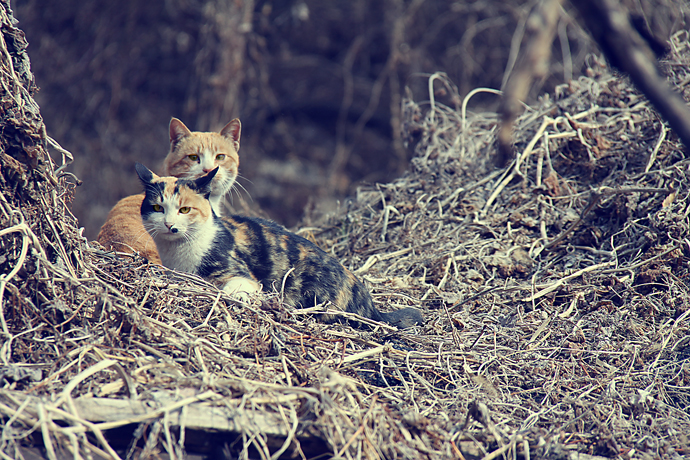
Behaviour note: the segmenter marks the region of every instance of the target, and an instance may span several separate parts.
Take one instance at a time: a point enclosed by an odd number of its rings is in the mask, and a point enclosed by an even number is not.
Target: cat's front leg
[[[223,287],[223,291],[233,297],[241,301],[246,302],[250,299],[250,295],[260,291],[262,286],[256,281],[245,277],[235,276],[225,283]]]

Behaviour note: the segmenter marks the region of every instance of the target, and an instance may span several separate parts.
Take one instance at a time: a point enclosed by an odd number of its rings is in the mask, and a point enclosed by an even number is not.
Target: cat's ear
[[[136,162],[135,167],[136,171],[140,179],[145,186],[151,183],[156,176],[145,166],[143,164]]]
[[[237,118],[235,118],[226,125],[220,132],[221,135],[232,142],[236,151],[239,151],[240,144],[241,126],[240,120]]]
[[[216,167],[206,175],[194,180],[195,188],[199,193],[207,197],[210,195],[212,187],[211,184],[213,179],[217,173],[220,167]]]
[[[193,133],[184,125],[184,123],[178,119],[173,117],[170,122],[169,129],[170,142],[172,146],[176,145],[181,140],[185,137],[189,136]]]

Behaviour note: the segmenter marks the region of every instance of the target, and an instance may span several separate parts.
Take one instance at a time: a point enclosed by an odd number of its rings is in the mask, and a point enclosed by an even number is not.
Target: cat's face
[[[204,225],[212,218],[212,210],[208,197],[211,192],[213,178],[220,169],[216,169],[196,180],[188,180],[171,177],[158,177],[144,166],[137,162],[136,169],[138,174],[145,187],[145,197],[141,206],[141,215],[144,226],[154,239],[161,239],[171,241],[182,239],[188,240],[194,238],[198,232],[203,230]]]
[[[173,118],[170,123],[170,151],[163,164],[163,174],[190,180],[200,178],[218,167],[218,171],[212,185],[211,196],[223,196],[230,191],[238,175],[239,159],[238,155],[241,126],[239,119],[234,119],[223,128],[219,133],[211,132],[191,132],[179,119]]]

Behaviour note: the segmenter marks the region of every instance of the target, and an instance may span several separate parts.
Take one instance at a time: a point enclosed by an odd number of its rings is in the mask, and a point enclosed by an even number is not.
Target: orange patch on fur
[[[302,261],[306,259],[311,253],[307,247],[300,245],[299,257],[300,261]]]
[[[179,200],[178,203],[179,207],[187,206],[192,209],[189,216],[191,222],[201,223],[207,221],[211,216],[212,210],[209,201],[195,191],[194,191],[187,187],[180,187],[178,193]],[[168,188],[166,184],[166,192]]]
[[[350,300],[351,294],[351,286],[341,286],[336,299],[334,301],[334,307],[339,310],[344,311],[346,310],[348,301]]]
[[[141,219],[140,210],[144,194],[126,197],[119,201],[110,211],[105,222],[101,228],[96,240],[107,250],[113,250],[118,252],[131,253],[137,252],[152,263],[162,264],[154,242],[144,227]]]
[[[249,247],[253,242],[247,231],[246,225],[239,223],[234,220],[230,219],[225,219],[232,223],[235,227],[234,236],[235,244],[243,248]]]

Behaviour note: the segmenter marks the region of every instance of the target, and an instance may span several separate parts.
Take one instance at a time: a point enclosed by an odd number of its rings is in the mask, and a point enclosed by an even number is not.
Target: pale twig
[[[280,302],[283,303],[285,302],[285,287],[288,277],[294,272],[295,268],[296,267],[291,267],[285,274],[282,279],[280,293]]]
[[[359,268],[353,271],[356,274],[360,274],[364,273],[369,270],[372,266],[378,262],[388,260],[411,252],[414,248],[406,248],[386,254],[377,254],[369,257],[365,263]]]
[[[11,337],[4,315],[4,305],[3,298],[5,286],[19,271],[23,266],[28,252],[29,242],[29,237],[32,236],[32,243],[37,244],[36,237],[28,226],[22,222],[23,223],[1,230],[0,232],[0,236],[14,232],[20,232],[23,234],[22,241],[22,246],[20,255],[14,267],[9,273],[0,275],[0,322],[2,326],[2,331],[7,338]],[[6,358],[10,357],[4,352],[2,358],[5,365],[9,364]]]
[[[540,298],[547,294],[556,290],[570,280],[578,277],[584,274],[601,269],[610,266],[615,262],[606,262],[586,267],[558,280],[552,284],[548,287],[543,289],[529,297],[520,300],[526,302],[531,302]]]
[[[39,404],[38,407],[39,420],[38,422],[40,425],[44,446],[46,450],[47,455],[50,460],[57,460],[57,458],[53,445],[51,438],[51,434],[49,430],[49,425],[50,421],[47,414],[45,406],[43,404]]]
[[[57,174],[61,171],[67,166],[74,162],[74,155],[70,152],[62,147],[62,146],[50,136],[46,136],[46,139],[49,145],[58,151],[62,156],[62,165],[54,172]]]
[[[59,398],[55,401],[54,405],[58,407],[69,398],[71,397],[70,394],[77,386],[80,383],[84,380],[93,375],[116,364],[116,361],[110,359],[106,359],[89,367],[78,374],[67,383],[63,389]]]
[[[214,302],[209,310],[209,312],[205,319],[203,323],[196,328],[199,329],[197,328],[207,327],[209,323],[209,321],[213,314],[223,293],[222,291],[219,291],[214,301]]]
[[[638,268],[648,264],[663,257],[680,248],[682,244],[677,244],[665,251],[647,259],[631,265],[627,266],[614,268],[610,269],[602,270],[601,274],[606,274],[615,273],[634,270]]]
[[[175,445],[172,439],[172,436],[170,430],[170,412],[165,412],[163,415],[163,431],[165,435],[165,440],[163,444],[168,455],[171,460],[177,460]]]
[[[649,172],[653,164],[656,159],[658,152],[662,144],[666,137],[668,130],[665,125],[661,122],[661,131],[658,139],[652,152],[651,153],[644,171],[645,173]]]
[[[524,150],[513,162],[511,167],[506,170],[511,172],[503,179],[489,197],[486,202],[482,210],[482,215],[485,216],[488,212],[495,200],[501,192],[513,179],[519,173],[520,163],[530,155],[534,147],[545,131],[548,126],[558,122],[550,117],[544,117],[541,125],[532,139],[527,145]]]
[[[525,31],[525,26],[529,15],[525,14],[521,14],[514,32],[511,37],[510,49],[506,65],[501,82],[501,90],[504,90],[511,74],[517,61]]]
[[[74,434],[88,430],[91,430],[103,447],[113,459],[120,460],[120,458],[114,450],[109,444],[105,438],[101,429],[95,424],[81,418],[77,415],[60,409],[51,405],[51,406],[46,405],[45,408],[49,411],[55,413],[63,418],[81,424],[77,427],[67,427],[62,430],[65,435]]]
[[[277,460],[290,446],[293,440],[297,441],[296,440],[296,432],[298,428],[299,424],[299,419],[296,412],[295,408],[291,406],[289,411],[291,422],[286,438],[281,447],[275,452],[271,456],[271,460]],[[277,407],[283,421],[288,426],[288,421],[285,416],[284,409],[282,405],[278,405]],[[301,457],[304,457],[303,453]],[[301,454],[301,448],[300,451]]]
[[[459,156],[460,160],[465,158],[466,150],[465,140],[467,136],[466,132],[467,106],[470,99],[475,95],[479,93],[489,93],[499,95],[503,95],[502,91],[489,88],[475,88],[467,94],[463,100],[461,107],[461,129],[458,134],[454,143],[455,147],[460,139],[461,141],[461,150]]]
[[[109,430],[130,424],[140,423],[148,420],[157,419],[167,411],[174,411],[190,404],[208,399],[220,397],[221,396],[210,390],[191,397],[185,398],[181,400],[153,410],[147,413],[124,419],[108,422],[103,422],[92,424],[92,426],[86,425],[89,429],[95,428],[101,431]],[[76,433],[85,431],[85,427],[67,427],[65,430]],[[65,418],[72,415],[62,411]]]

